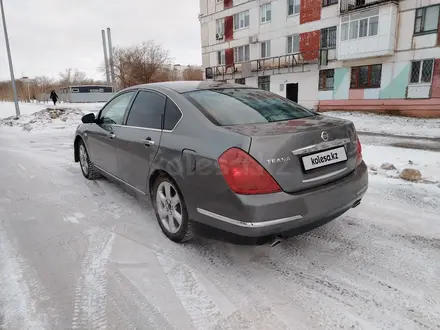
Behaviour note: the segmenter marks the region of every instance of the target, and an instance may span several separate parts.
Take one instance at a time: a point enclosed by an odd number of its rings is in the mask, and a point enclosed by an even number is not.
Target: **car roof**
[[[163,82],[144,84],[130,87],[130,89],[139,88],[148,88],[169,89],[173,90],[178,93],[182,93],[199,90],[231,88],[255,88],[246,85],[215,81],[170,81],[166,82]]]

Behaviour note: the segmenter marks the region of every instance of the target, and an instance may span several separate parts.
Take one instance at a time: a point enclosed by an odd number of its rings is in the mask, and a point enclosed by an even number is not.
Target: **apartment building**
[[[212,0],[200,0],[200,13],[202,48],[202,60],[206,79],[229,81],[259,87],[296,101],[305,106],[317,108],[321,111],[334,110],[363,110],[383,112],[391,111],[413,116],[440,117],[440,0]]]

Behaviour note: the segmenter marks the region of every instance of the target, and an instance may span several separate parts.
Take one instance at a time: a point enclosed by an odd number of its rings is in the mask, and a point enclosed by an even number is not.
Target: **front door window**
[[[110,125],[122,125],[125,112],[130,101],[135,91],[124,93],[118,96],[111,101],[105,106],[100,115],[100,123]]]

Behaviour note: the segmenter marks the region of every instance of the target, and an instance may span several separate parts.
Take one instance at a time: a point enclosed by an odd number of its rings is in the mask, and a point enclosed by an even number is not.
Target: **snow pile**
[[[440,138],[440,119],[429,119],[405,117],[382,115],[368,113],[354,112],[341,112],[324,112],[323,115],[335,117],[350,120],[355,124],[357,131],[361,132],[408,136],[412,136],[432,138]]]
[[[30,115],[44,108],[53,109],[70,109],[74,108],[77,109],[81,109],[85,113],[93,112],[95,113],[99,111],[105,103],[60,103],[55,106],[50,103],[21,103],[20,101],[19,106],[21,115],[24,116]],[[8,117],[15,116],[15,106],[13,102],[0,102],[0,119]]]
[[[369,168],[371,175],[382,175],[391,178],[400,178],[409,181],[438,184],[440,181],[440,154],[437,152],[400,148],[385,146],[377,146],[363,145],[363,157]],[[407,170],[418,170],[421,174],[420,180],[416,172]]]
[[[0,125],[12,127],[19,127],[26,131],[30,131],[34,129],[43,129],[48,126],[62,128],[79,124],[83,113],[81,109],[75,108],[47,108],[28,115],[22,116],[19,118],[12,116],[4,119],[0,119]]]

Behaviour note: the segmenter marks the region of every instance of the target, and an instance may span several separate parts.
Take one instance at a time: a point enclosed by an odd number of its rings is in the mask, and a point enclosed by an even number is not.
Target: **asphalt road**
[[[61,129],[55,138],[54,132],[17,133],[9,128],[0,128],[0,329],[330,329],[438,329],[440,322],[440,189],[432,185],[410,185],[399,181],[371,176],[370,188],[361,205],[331,223],[312,232],[284,241],[272,249],[267,245],[243,246],[203,237],[183,246],[172,243],[161,233],[148,203],[136,199],[105,179],[89,182],[82,177],[78,164],[72,163],[72,133]]]

